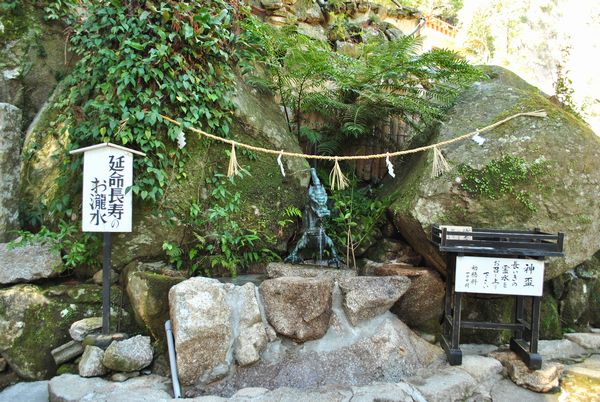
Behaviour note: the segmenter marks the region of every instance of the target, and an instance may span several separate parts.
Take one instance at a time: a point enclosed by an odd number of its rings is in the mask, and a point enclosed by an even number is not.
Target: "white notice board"
[[[455,291],[459,292],[535,296],[541,296],[543,290],[544,262],[539,260],[527,259],[486,257],[457,256],[456,263]]]
[[[132,232],[132,200],[131,191],[126,193],[126,189],[132,186],[133,176],[133,157],[132,153],[111,147],[103,147],[89,150],[84,153],[83,194],[82,213],[82,231],[87,232]]]

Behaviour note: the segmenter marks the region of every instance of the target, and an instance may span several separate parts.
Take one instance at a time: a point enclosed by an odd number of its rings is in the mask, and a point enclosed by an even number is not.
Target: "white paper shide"
[[[543,291],[544,262],[532,259],[459,256],[456,260],[456,267],[455,292],[500,294],[531,296],[541,296]]]
[[[111,147],[102,147],[84,152],[82,227],[83,232],[132,232],[132,193],[125,190],[132,186],[133,178],[133,155],[129,152]]]

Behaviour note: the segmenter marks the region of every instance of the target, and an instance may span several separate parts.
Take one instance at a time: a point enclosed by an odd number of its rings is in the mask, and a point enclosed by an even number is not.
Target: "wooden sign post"
[[[110,277],[111,255],[111,232],[132,232],[132,194],[129,190],[133,183],[133,153],[145,157],[144,153],[110,143],[104,143],[70,151],[71,155],[84,153],[84,160],[82,212],[82,232],[103,232],[103,288],[102,299],[103,303],[102,312],[103,321],[102,328],[102,333],[107,335],[110,331]]]
[[[460,226],[433,225],[431,229],[431,240],[446,255],[447,269],[446,287],[442,325],[441,344],[451,365],[460,365],[462,361],[462,352],[460,348],[460,336],[461,328],[480,330],[509,330],[513,333],[510,342],[510,349],[516,353],[530,369],[540,369],[542,364],[542,359],[538,352],[541,295],[543,294],[544,257],[563,257],[564,233],[551,234],[542,232],[538,229],[531,231],[496,229],[483,229]],[[514,299],[514,313],[511,322],[472,321],[461,319],[462,297],[474,294],[489,294],[509,296]],[[525,303],[530,297],[531,301],[530,314],[526,314]]]

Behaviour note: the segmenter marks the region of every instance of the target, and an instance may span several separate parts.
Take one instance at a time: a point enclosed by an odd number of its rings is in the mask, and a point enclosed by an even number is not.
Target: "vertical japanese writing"
[[[108,203],[108,218],[112,218],[110,224],[112,228],[118,228],[124,211],[124,177],[123,172],[125,168],[124,161],[124,156],[115,157],[114,155],[110,155],[108,160],[109,174],[109,182],[108,184],[110,192]]]
[[[520,269],[518,261],[514,261],[512,265],[512,281],[511,283],[513,288],[518,286],[517,276],[519,273]]]
[[[497,260],[495,260],[493,264],[493,280],[492,284],[494,287],[494,289],[497,289],[499,282],[498,283],[498,278],[500,267],[500,262]]]
[[[533,277],[532,275],[535,269],[534,265],[529,263],[524,265],[525,266],[524,270],[526,274],[525,278],[524,279],[524,285],[522,286],[534,286],[533,283]]]
[[[507,288],[508,287],[509,277],[509,266],[508,264],[504,264],[503,266],[502,264],[502,273],[501,277],[502,285],[503,288]]]
[[[476,287],[477,285],[477,280],[478,276],[477,272],[478,268],[475,264],[471,268],[471,281],[472,285]]]
[[[105,180],[100,180],[95,176],[91,182],[91,192],[89,201],[90,213],[91,221],[90,219],[90,224],[98,226],[106,222],[106,194],[107,186]]]

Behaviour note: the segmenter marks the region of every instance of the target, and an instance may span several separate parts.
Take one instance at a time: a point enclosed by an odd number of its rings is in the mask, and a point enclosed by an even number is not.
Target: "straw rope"
[[[489,131],[511,120],[521,116],[536,117],[546,117],[547,113],[543,110],[539,110],[531,112],[523,112],[512,115],[487,126],[451,139],[434,144],[429,145],[406,150],[376,154],[347,156],[334,156],[316,155],[293,152],[289,152],[264,148],[238,142],[234,140],[223,138],[194,127],[187,127],[188,129],[205,137],[218,141],[257,152],[265,153],[274,155],[310,159],[334,161],[349,160],[362,160],[392,157],[411,154],[425,151],[455,143],[484,132]],[[167,116],[160,114],[162,118],[178,126],[182,126],[181,123]]]

